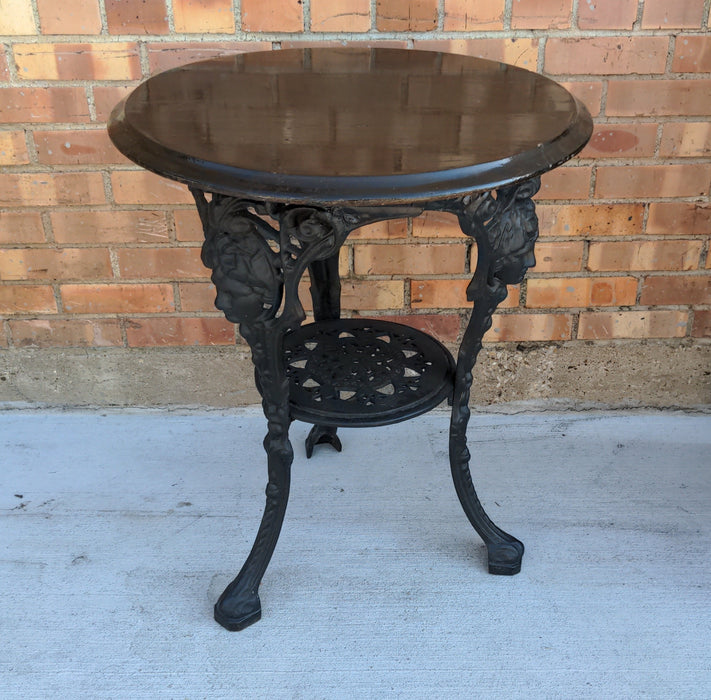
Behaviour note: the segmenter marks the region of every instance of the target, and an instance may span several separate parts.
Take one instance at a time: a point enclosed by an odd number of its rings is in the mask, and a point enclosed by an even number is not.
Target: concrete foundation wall
[[[259,403],[259,397],[254,387],[251,359],[244,347],[191,348],[95,349],[9,349],[0,353],[0,402],[70,406],[183,406],[188,405],[226,407]],[[491,346],[485,348],[476,369],[471,404],[478,406],[524,401],[530,402],[564,400],[574,405],[599,404],[604,406],[681,407],[711,406],[711,344],[686,345],[681,343],[642,341],[613,343],[569,343],[561,346],[521,345],[516,349]]]

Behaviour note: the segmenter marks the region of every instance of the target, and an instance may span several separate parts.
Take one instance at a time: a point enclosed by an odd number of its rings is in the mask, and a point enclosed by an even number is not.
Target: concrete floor
[[[711,525],[711,415],[675,413],[549,413],[472,416],[469,432],[477,488],[492,518],[526,543],[523,570],[517,577],[494,577],[486,573],[485,550],[463,515],[450,482],[447,463],[447,414],[440,412],[386,428],[342,431],[345,452],[339,455],[322,446],[308,462],[302,445],[308,426],[296,423],[292,430],[296,453],[291,501],[281,538],[261,589],[263,620],[241,633],[228,633],[211,620],[211,606],[248,553],[261,516],[266,464],[260,444],[266,427],[257,408],[234,411],[0,411],[0,591],[0,698],[596,698],[711,698],[711,599],[709,592]]]

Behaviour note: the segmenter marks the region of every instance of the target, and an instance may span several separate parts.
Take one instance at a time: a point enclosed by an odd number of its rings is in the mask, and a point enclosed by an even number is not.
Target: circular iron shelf
[[[409,326],[372,319],[341,319],[304,325],[286,336],[284,342],[284,357],[290,384],[291,413],[294,418],[314,424],[334,426],[378,426],[405,420],[427,412],[453,393],[455,364],[451,354],[442,344],[430,336]]]

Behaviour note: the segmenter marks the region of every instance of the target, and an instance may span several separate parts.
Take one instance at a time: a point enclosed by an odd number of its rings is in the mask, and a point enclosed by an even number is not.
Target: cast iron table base
[[[252,549],[240,572],[215,604],[215,619],[227,629],[239,631],[262,615],[258,589],[276,545],[287,505],[293,452],[288,431],[293,418],[314,424],[306,443],[307,457],[319,443],[341,450],[337,427],[385,425],[420,415],[446,399],[451,403],[449,454],[454,486],[466,515],[487,546],[489,573],[512,576],[520,571],[524,544],[495,525],[483,510],[472,483],[466,439],[472,371],[495,309],[535,262],[533,250],[539,227],[532,198],[540,187],[539,176],[573,157],[591,137],[592,123],[586,108],[561,86],[540,75],[500,63],[460,55],[382,48],[310,48],[226,56],[165,71],[140,85],[114,109],[108,127],[112,141],[125,156],[148,169],[190,187],[206,234],[201,256],[217,289],[216,306],[235,324],[250,347],[268,429],[264,442],[268,467],[265,511]],[[384,220],[418,216],[425,211],[447,212],[457,216],[462,232],[476,241],[477,263],[466,296],[474,305],[455,360],[438,341],[412,328],[375,319],[340,319],[339,250],[351,231]],[[301,326],[306,316],[298,298],[299,280],[308,269],[315,323]]]
[[[228,630],[241,630],[261,618],[258,588],[276,546],[288,500],[293,449],[289,440],[289,425],[294,418],[314,423],[306,444],[307,456],[311,456],[315,444],[328,443],[341,451],[336,426],[375,426],[397,422],[422,414],[447,398],[452,406],[449,436],[450,465],[455,488],[465,513],[487,546],[489,573],[510,576],[520,571],[524,545],[494,524],[481,506],[471,479],[466,439],[472,371],[494,311],[507,295],[507,284],[518,284],[535,261],[533,250],[539,228],[532,198],[541,184],[538,177],[488,193],[423,203],[415,207],[324,207],[278,204],[213,194],[208,199],[202,191],[192,188],[206,237],[201,256],[217,289],[216,305],[229,321],[239,324],[240,333],[250,346],[268,429],[264,444],[269,469],[265,511],[252,550],[238,575],[215,603],[215,619]],[[455,363],[445,347],[426,334],[406,326],[369,319],[340,319],[339,249],[350,232],[364,224],[419,214],[426,210],[449,211],[458,217],[463,233],[477,240],[477,266],[466,295],[474,306]],[[298,297],[299,280],[308,268],[316,323],[302,326],[305,315]],[[275,222],[275,227],[265,222],[265,214]]]

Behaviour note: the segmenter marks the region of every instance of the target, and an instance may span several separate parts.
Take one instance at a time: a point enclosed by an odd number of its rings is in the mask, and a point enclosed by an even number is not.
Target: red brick
[[[421,215],[413,219],[413,227],[412,232],[414,236],[418,237],[461,238],[463,235],[458,218],[453,214],[445,212],[427,211]]]
[[[389,220],[367,225],[353,231],[349,236],[349,240],[387,239],[406,238],[408,226],[406,219],[396,219],[394,220]]]
[[[26,0],[3,0],[0,16],[0,35],[32,35],[36,34],[36,28],[31,4]]]
[[[0,289],[0,314],[55,313],[57,309],[53,289],[48,285],[2,285]]]
[[[173,212],[175,227],[176,239],[179,241],[188,241],[201,242],[205,239],[201,221],[195,207],[191,209],[177,209]]]
[[[86,94],[84,88],[66,87],[39,88],[19,87],[0,88],[0,122],[8,123],[19,122],[39,123],[44,122],[87,122],[89,118],[89,112]]]
[[[478,0],[475,4],[468,0],[444,0],[444,22],[443,27],[444,31],[466,31],[503,29],[503,25],[505,6],[505,0]]]
[[[235,326],[223,318],[214,317],[208,318],[160,317],[152,318],[128,319],[126,330],[128,345],[132,347],[159,346],[192,346],[233,345],[235,341]]]
[[[146,171],[116,171],[111,174],[114,201],[119,204],[145,204],[149,205],[160,204],[195,203],[187,187],[175,181],[167,179]]]
[[[206,282],[204,283],[182,282],[178,285],[181,304],[181,309],[185,312],[215,312],[215,308],[216,290],[213,284]]]
[[[513,0],[511,21],[512,29],[560,29],[570,27],[572,0]]]
[[[701,72],[706,73],[711,72],[711,38],[707,35],[698,36],[686,35],[682,35],[677,38],[671,71],[684,73]]]
[[[576,236],[592,237],[601,236],[626,236],[637,235],[642,232],[644,209],[643,205],[633,204],[591,205],[538,205],[536,210],[538,215],[540,235],[565,237]]]
[[[654,116],[658,115],[705,116],[711,111],[711,79],[640,80],[609,81],[606,112],[608,116]]]
[[[173,0],[174,28],[177,33],[233,33],[235,29],[232,0]]]
[[[61,294],[65,310],[70,313],[151,313],[170,312],[175,311],[172,286],[168,284],[67,284],[60,287]]]
[[[112,144],[105,129],[85,130],[34,131],[33,136],[37,151],[39,162],[43,164],[68,164],[72,165],[122,163],[126,164],[130,162]]]
[[[373,310],[398,310],[404,307],[404,284],[402,280],[359,280],[343,279],[341,283],[341,309],[354,311]],[[305,310],[310,313],[313,309],[312,300],[309,291],[309,283],[307,279],[300,284],[299,295]]]
[[[588,340],[630,338],[662,338],[685,337],[688,320],[688,312],[668,310],[651,310],[647,311],[600,312],[584,312],[580,314],[578,338]]]
[[[411,304],[413,308],[471,308],[472,302],[467,300],[466,291],[471,279],[424,279],[411,281]],[[520,290],[518,286],[509,287],[509,293],[505,301],[498,308],[510,308],[518,306],[520,297]]]
[[[372,275],[387,274],[407,275],[463,273],[466,259],[465,244],[427,244],[414,246],[397,244],[391,245],[370,244],[354,246],[355,265],[355,275]]]
[[[536,68],[538,53],[538,39],[529,37],[517,38],[445,39],[414,39],[414,49],[421,50],[437,51],[467,55],[503,62],[532,70]]]
[[[371,25],[370,10],[370,0],[311,0],[310,6],[311,14],[311,30],[318,32],[365,32],[369,30]]]
[[[48,173],[34,173],[32,174],[10,174],[0,175],[0,206],[47,206],[59,204],[105,204],[103,180],[100,173],[66,173],[53,175]]]
[[[654,123],[640,123],[638,124],[604,124],[596,125],[590,141],[580,154],[580,158],[631,157],[653,157],[655,152],[658,125]]]
[[[242,42],[225,41],[223,42],[171,42],[149,43],[146,48],[148,57],[150,73],[155,73],[163,71],[189,63],[221,56],[232,55],[252,51],[262,51],[271,49],[271,42],[258,41]]]
[[[379,320],[402,324],[415,328],[435,337],[442,342],[454,342],[458,336],[461,323],[459,314],[441,314],[405,315],[398,315],[378,316]]]
[[[644,278],[640,303],[644,305],[684,305],[711,304],[711,275],[693,275],[657,276]]]
[[[0,212],[0,244],[8,245],[45,242],[45,238],[42,221],[39,213],[35,212],[24,212],[20,213],[6,212]]]
[[[165,0],[105,0],[105,5],[109,34],[165,34],[169,33],[168,16]]]
[[[376,26],[378,31],[393,32],[403,31],[418,32],[430,31],[437,28],[437,0],[376,0]]]
[[[250,32],[303,32],[303,18],[302,3],[298,0],[241,0],[242,30]]]
[[[637,16],[638,0],[591,0],[578,3],[578,26],[582,29],[632,29]]]
[[[141,72],[137,43],[77,44],[59,43],[57,44],[14,44],[14,56],[20,78],[30,80],[130,80],[140,78]]]
[[[515,342],[536,341],[559,341],[571,339],[572,317],[568,314],[532,314],[494,314],[491,327],[484,337],[484,342],[502,342],[511,341]]]
[[[670,202],[650,203],[649,215],[646,228],[646,233],[651,234],[676,235],[711,235],[711,205],[704,203]]]
[[[108,278],[112,277],[111,267],[108,250],[88,248],[80,249],[10,249],[0,250],[0,280],[68,280],[75,279],[82,280]]]
[[[401,309],[404,305],[404,283],[399,280],[342,280],[341,301],[342,307],[347,310],[361,311],[366,309],[375,310],[394,310]]]
[[[635,304],[637,285],[637,279],[630,277],[610,277],[606,278],[536,278],[528,280],[526,306],[530,308],[539,308],[609,306],[626,306]]]
[[[104,122],[108,121],[109,115],[118,102],[128,95],[136,86],[115,86],[110,87],[104,86],[93,86],[94,102],[98,122]]]
[[[701,28],[704,10],[704,0],[676,0],[672,3],[667,0],[646,0],[641,25],[643,29]]]
[[[692,327],[692,337],[711,338],[711,310],[696,310],[694,313],[694,319]]]
[[[711,165],[701,164],[682,165],[624,166],[603,166],[598,168],[595,192],[595,197],[612,198],[679,197],[691,197],[708,195],[711,184]]]
[[[677,37],[676,42],[672,66],[673,72],[701,72],[706,73],[711,72],[711,37],[704,35],[695,36],[691,35],[681,35]]]
[[[677,240],[659,241],[631,241],[590,243],[587,269],[595,271],[660,270],[692,270],[698,268],[702,245],[702,240]]]
[[[558,242],[539,242],[535,248],[536,263],[535,268],[535,272],[572,272],[579,271],[582,266],[583,249],[584,245],[582,241],[562,241]]]
[[[545,57],[545,71],[555,74],[591,74],[602,75],[635,73],[640,74],[661,73],[665,70],[669,41],[668,37],[630,37],[617,36],[613,37],[567,38],[549,38],[546,44]]]
[[[62,244],[73,243],[101,244],[112,243],[168,243],[169,233],[165,212],[145,210],[135,211],[96,211],[76,210],[74,211],[51,211],[50,216],[55,241]]]
[[[591,171],[590,167],[561,167],[547,173],[542,178],[542,185],[538,198],[543,199],[587,199],[589,195]]]
[[[44,320],[24,320],[10,321],[10,330],[14,347],[110,347],[123,345],[120,326],[118,320],[108,319],[74,320],[42,319]]]
[[[599,116],[601,109],[602,87],[602,82],[596,81],[582,81],[568,82],[560,81],[560,84],[565,88],[587,107],[592,117]]]
[[[660,144],[660,156],[665,157],[706,157],[711,154],[711,122],[672,122],[663,124],[662,138]]]
[[[55,0],[36,0],[42,34],[49,35],[65,34],[70,35],[100,34],[102,28],[98,0],[64,0],[60,3]]]
[[[209,272],[203,265],[200,259],[200,248],[128,248],[117,251],[120,276],[124,278],[135,279],[183,279],[194,278],[203,279],[209,277]]]
[[[29,155],[27,151],[24,131],[0,131],[0,165],[15,165],[26,164],[30,162]]]

